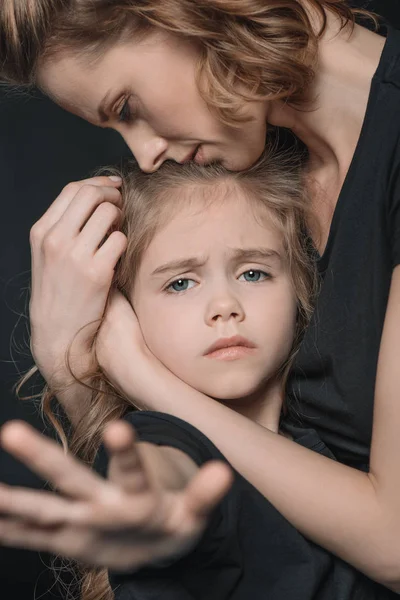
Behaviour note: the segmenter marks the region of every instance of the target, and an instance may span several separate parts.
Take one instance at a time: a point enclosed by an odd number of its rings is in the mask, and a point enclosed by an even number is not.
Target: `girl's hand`
[[[41,373],[53,389],[61,388],[73,381],[66,366],[66,353],[73,340],[71,367],[76,375],[85,372],[91,363],[91,342],[104,310],[115,266],[126,246],[126,237],[119,231],[110,232],[119,222],[121,197],[118,188],[121,182],[104,176],[68,184],[43,216],[31,229],[32,271],[32,290],[30,306],[31,332],[31,348],[34,359]],[[72,405],[63,407],[73,418],[76,407]],[[91,322],[92,327],[84,327]]]
[[[77,560],[87,564],[119,570],[126,570],[139,567],[161,559],[168,559],[186,552],[195,544],[205,527],[210,513],[229,488],[232,477],[229,467],[223,463],[211,462],[199,469],[195,466],[185,485],[176,485],[176,476],[168,486],[165,464],[160,463],[160,454],[164,450],[150,444],[135,443],[132,427],[121,421],[109,425],[104,435],[104,441],[110,454],[109,479],[104,480],[87,467],[66,453],[54,442],[46,438],[24,423],[13,422],[5,425],[1,433],[1,442],[4,448],[49,482],[58,490],[59,494],[0,485],[0,544],[45,551]],[[185,454],[173,449],[168,449],[191,461]]]

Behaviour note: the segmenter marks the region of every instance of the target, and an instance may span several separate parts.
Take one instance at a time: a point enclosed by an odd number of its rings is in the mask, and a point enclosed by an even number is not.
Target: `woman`
[[[399,34],[390,30],[387,41],[358,25],[351,27],[351,14],[342,2],[233,2],[217,0],[202,3],[188,2],[94,3],[27,3],[26,8],[7,0],[0,12],[2,72],[10,81],[36,82],[61,105],[99,125],[113,127],[122,133],[143,170],[154,171],[165,160],[207,162],[215,160],[236,171],[250,166],[261,154],[268,124],[291,129],[308,147],[308,159],[305,180],[311,199],[310,231],[317,251],[323,283],[315,314],[294,368],[290,385],[293,398],[299,398],[299,415],[304,426],[311,423],[343,465],[303,451],[287,440],[189,390],[150,355],[141,339],[132,309],[125,305],[126,320],[114,320],[111,304],[96,352],[109,377],[121,382],[125,373],[124,394],[146,398],[146,407],[173,413],[198,427],[221,449],[235,468],[266,496],[283,515],[305,535],[388,587],[400,591],[400,549],[398,544],[400,485],[398,474],[400,412],[397,407],[400,303],[400,257],[397,203],[400,197],[399,171]],[[116,231],[99,250],[98,244],[118,218],[118,184],[99,180],[67,187],[32,232],[34,278],[32,300],[33,352],[40,369],[55,391],[68,380],[63,364],[66,347],[83,324],[102,315],[114,266],[124,249],[124,237]],[[79,426],[79,410],[86,410],[84,390],[59,396],[72,421]],[[91,358],[83,338],[75,356]],[[140,377],[151,373],[154,384],[150,389]],[[14,435],[8,430],[8,447],[16,452]],[[97,549],[89,538],[86,557]],[[259,462],[246,449],[257,446]],[[340,518],[328,520],[333,505]],[[226,425],[223,431],[215,425],[221,417]],[[28,438],[38,448],[45,442]],[[134,364],[134,376],[125,377]],[[53,448],[54,461],[62,460]],[[313,501],[320,490],[318,505]]]

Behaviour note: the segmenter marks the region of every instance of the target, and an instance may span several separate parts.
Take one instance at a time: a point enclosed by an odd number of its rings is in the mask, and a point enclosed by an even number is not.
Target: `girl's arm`
[[[191,423],[211,439],[234,467],[249,481],[296,527],[306,536],[356,567],[371,578],[400,593],[400,372],[398,361],[400,356],[400,266],[394,270],[379,356],[375,397],[373,434],[371,451],[370,472],[364,473],[324,457],[264,428],[194,390],[179,380],[153,359],[131,361],[133,346],[129,355],[128,346],[138,335],[131,315],[131,329],[128,325],[129,305],[122,306],[122,299],[117,299],[119,323],[110,321],[105,323],[104,339],[108,344],[109,375],[134,399],[139,398],[146,403],[146,408],[168,412]],[[113,327],[116,340],[122,349],[113,365],[110,355],[113,351],[116,359],[117,344],[113,347]],[[130,368],[120,360],[123,354],[131,358]]]
[[[196,544],[207,524],[210,513],[230,487],[232,476],[228,465],[214,461],[199,468],[187,454],[175,448],[161,447],[145,442],[135,442],[132,428],[125,421],[111,424],[103,436],[110,456],[107,481],[95,474],[89,468],[67,454],[54,442],[42,436],[26,424],[14,422],[3,427],[1,437],[2,446],[51,483],[60,493],[28,490],[4,485],[0,485],[0,540],[2,544],[52,552],[95,566],[106,567],[120,571],[134,569],[185,554]]]

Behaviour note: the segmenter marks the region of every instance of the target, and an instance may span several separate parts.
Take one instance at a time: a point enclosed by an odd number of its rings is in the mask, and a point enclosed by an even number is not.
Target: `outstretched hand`
[[[37,491],[0,484],[0,544],[50,552],[90,564],[118,570],[126,570],[143,566],[158,560],[170,558],[188,551],[196,542],[206,526],[209,514],[229,489],[232,477],[229,467],[221,462],[211,462],[196,470],[187,485],[179,489],[168,485],[159,477],[155,459],[158,448],[150,444],[136,443],[133,427],[121,421],[109,425],[104,434],[104,442],[110,457],[108,480],[104,480],[81,462],[64,452],[61,447],[22,422],[12,422],[5,425],[1,432],[1,445],[9,452],[50,483],[59,492]]]

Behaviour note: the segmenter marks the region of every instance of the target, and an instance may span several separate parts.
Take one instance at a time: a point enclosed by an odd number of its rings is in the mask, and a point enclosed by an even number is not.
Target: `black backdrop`
[[[18,377],[18,372],[30,365],[27,350],[26,319],[22,315],[26,310],[26,303],[30,261],[28,237],[30,227],[45,210],[52,200],[67,182],[88,176],[97,166],[118,163],[130,153],[121,139],[112,132],[99,130],[60,109],[41,96],[29,97],[0,87],[0,198],[2,210],[0,220],[0,424],[12,418],[20,418],[28,421],[43,432],[45,428],[33,403],[16,400],[11,388]],[[5,600],[47,600],[65,597],[53,585],[53,579],[47,568],[49,558],[44,554],[0,548],[0,599]],[[0,481],[39,488],[44,484],[0,449]],[[368,5],[394,25],[400,27],[400,8],[398,0],[376,0]],[[354,5],[366,5],[355,0]]]

